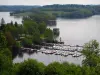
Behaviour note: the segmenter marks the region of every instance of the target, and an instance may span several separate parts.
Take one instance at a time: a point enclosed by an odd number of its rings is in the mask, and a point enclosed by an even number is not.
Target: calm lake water
[[[96,39],[99,43],[100,41],[100,16],[98,15],[96,15],[89,18],[83,19],[66,19],[58,18],[57,21],[57,25],[53,27],[49,27],[51,28],[55,28],[56,27],[60,29],[60,36],[63,42],[64,40],[65,44],[76,45],[85,45],[83,44],[91,40]],[[83,57],[82,56],[77,58],[74,58],[71,56],[66,57],[57,55],[50,55],[42,54],[40,51],[39,53],[35,53],[31,54],[32,55],[26,53],[22,54],[21,58],[18,54],[13,60],[14,63],[21,62],[29,58],[35,59],[42,62],[47,65],[52,62],[57,61],[61,62],[68,61],[68,62],[77,64],[81,65],[81,63],[83,59]],[[20,25],[22,21],[22,17],[11,17],[9,14],[9,12],[0,12],[0,20],[3,17],[4,18],[6,23],[9,22],[11,22],[11,20],[15,22],[16,20]]]
[[[18,17],[17,15],[17,17],[13,16],[10,16],[10,12],[0,12],[0,21],[3,17],[5,21],[5,23],[10,23],[12,20],[14,24],[16,21],[18,24],[22,24],[22,17]]]
[[[96,15],[89,18],[83,19],[66,19],[58,18],[57,21],[57,26],[56,27],[60,29],[60,36],[65,43],[67,44],[74,45],[78,45],[76,44],[81,45],[85,45],[83,44],[91,40],[96,39],[99,43],[100,41],[100,15]]]

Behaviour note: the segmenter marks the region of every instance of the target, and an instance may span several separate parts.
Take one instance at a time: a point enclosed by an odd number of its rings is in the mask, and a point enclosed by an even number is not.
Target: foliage
[[[40,22],[38,29],[39,27],[40,34],[43,34],[45,32],[46,28],[46,25],[43,21],[41,24]]]
[[[32,39],[24,38],[22,40],[22,45],[27,47],[32,45]]]
[[[12,60],[11,57],[12,59],[11,53],[9,49],[7,47],[6,39],[3,33],[0,32],[0,75],[7,75],[11,74],[11,72]]]
[[[38,27],[37,23],[30,20],[25,20],[24,23],[23,23],[25,28],[28,33],[32,35],[34,32],[38,31],[37,25]]]
[[[1,21],[1,25],[4,25],[5,23],[5,21],[2,17]]]
[[[40,34],[36,32],[33,34],[33,35],[32,39],[34,44],[40,44],[41,43]]]
[[[45,75],[64,75],[64,72],[63,67],[60,63],[56,62],[49,64],[45,69]]]
[[[5,48],[7,45],[6,39],[3,33],[1,31],[0,34],[0,48]]]
[[[43,75],[43,69],[45,66],[43,64],[39,63],[35,60],[27,59],[29,60],[22,62],[24,63],[20,63],[18,67],[19,67],[18,71],[17,72],[18,75]]]
[[[18,27],[18,23],[16,21],[14,25],[16,26],[14,27]]]
[[[94,40],[90,41],[90,42],[85,44],[82,52],[83,54],[83,56],[84,54],[86,58],[85,59],[84,61],[83,59],[83,65],[90,66],[91,67],[98,66],[96,65],[100,64],[100,54],[99,43],[95,40]]]
[[[100,12],[99,6],[100,8],[100,5],[79,5],[71,4],[65,5],[55,4],[53,5],[48,5],[41,7],[40,11],[41,10],[44,11],[46,14],[48,12],[57,17],[71,18],[84,18],[89,17],[96,14],[100,14],[99,10]]]
[[[15,41],[13,37],[10,32],[5,32],[5,34],[8,46],[11,46],[15,44]]]
[[[45,34],[44,32],[44,36],[47,42],[52,42],[53,40],[53,31],[50,29],[46,29]]]

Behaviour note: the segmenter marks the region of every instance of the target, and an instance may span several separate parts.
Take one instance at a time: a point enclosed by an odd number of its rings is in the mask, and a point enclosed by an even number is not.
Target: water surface
[[[50,64],[51,63],[56,61],[62,63],[68,61],[66,62],[73,63],[79,65],[81,65],[82,61],[84,58],[83,56],[77,57],[75,57],[75,58],[70,55],[66,57],[60,55],[56,55],[52,54],[53,55],[47,54],[49,55],[45,54],[44,54],[40,52],[32,54],[31,55],[26,53],[23,53],[23,57],[19,57],[17,54],[16,58],[12,61],[15,63],[17,62],[18,63],[23,62],[25,60],[29,59],[29,58],[38,60],[38,61],[42,62],[46,65]]]
[[[5,21],[5,23],[10,23],[12,20],[14,24],[16,21],[18,24],[22,24],[22,17],[18,16],[10,16],[10,12],[0,12],[0,20],[3,18]]]
[[[89,18],[83,19],[64,19],[58,18],[57,21],[57,26],[60,30],[60,36],[65,43],[67,44],[74,45],[78,44],[79,45],[85,45],[83,44],[91,40],[96,39],[99,43],[100,41],[100,16],[98,15],[96,15]]]

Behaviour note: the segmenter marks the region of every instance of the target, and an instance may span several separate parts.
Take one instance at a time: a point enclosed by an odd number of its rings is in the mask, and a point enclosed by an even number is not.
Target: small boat
[[[37,52],[41,52],[41,50],[37,50]]]
[[[45,51],[46,50],[43,46],[40,50],[41,51]]]
[[[61,51],[61,54],[59,55],[64,56],[65,55],[65,51]]]
[[[75,53],[75,54],[71,56],[73,57],[79,57],[83,54],[79,53]]]
[[[69,55],[74,55],[74,52],[69,52]]]
[[[60,55],[61,54],[58,50],[55,54],[56,55]]]
[[[63,52],[63,56],[65,56],[65,57],[69,55],[66,51],[64,54]]]
[[[56,52],[51,50],[47,50],[46,49],[45,54],[54,54]]]

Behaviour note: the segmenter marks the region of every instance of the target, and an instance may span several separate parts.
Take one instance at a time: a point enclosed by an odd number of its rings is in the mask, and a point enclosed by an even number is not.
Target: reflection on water
[[[35,52],[32,54],[24,53],[20,56],[21,55],[16,56],[16,57],[13,61],[14,63],[18,62],[16,63],[21,62],[28,59],[28,58],[35,59],[39,61],[45,63],[43,64],[47,65],[52,62],[56,61],[61,62],[65,62],[66,61],[70,63],[75,63],[73,64],[81,65],[82,59],[83,61],[83,56],[77,57],[75,57],[75,58],[70,55],[66,57],[59,55],[49,54],[45,54],[41,52]]]

